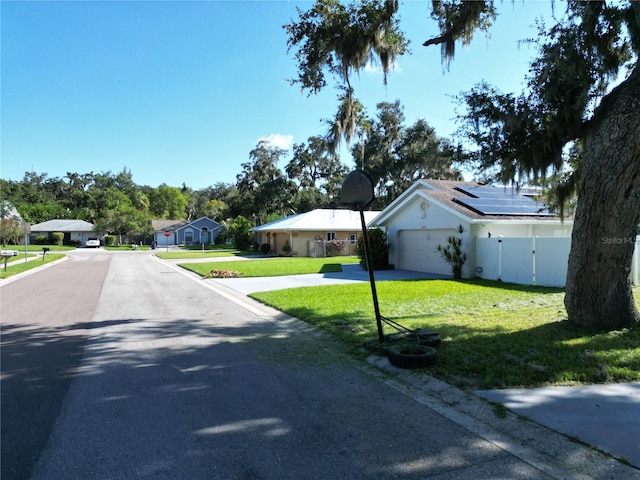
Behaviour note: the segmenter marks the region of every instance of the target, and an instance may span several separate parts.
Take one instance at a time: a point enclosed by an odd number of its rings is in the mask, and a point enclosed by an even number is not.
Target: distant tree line
[[[243,217],[256,226],[293,213],[309,211],[316,208],[338,208],[340,204],[340,191],[343,180],[350,169],[342,162],[326,136],[311,136],[306,142],[293,145],[292,150],[283,150],[261,140],[250,152],[234,185],[220,182],[196,191],[184,184],[180,188],[165,184],[155,187],[135,184],[131,170],[125,167],[121,172],[81,173],[68,172],[63,178],[50,178],[46,173],[26,172],[22,181],[0,180],[0,199],[15,207],[25,221],[35,224],[54,219],[79,219],[94,223],[98,233],[148,235],[152,234],[151,219],[193,220],[205,216],[220,222]],[[367,171],[374,181],[377,197],[373,208],[382,209],[412,182],[423,177],[454,179],[462,178],[460,172],[454,168],[454,152],[446,140],[437,137],[435,131],[422,118],[408,128],[404,126],[405,117],[400,102],[377,104],[377,116],[369,118],[361,111],[359,140],[352,146],[352,153],[357,166]]]

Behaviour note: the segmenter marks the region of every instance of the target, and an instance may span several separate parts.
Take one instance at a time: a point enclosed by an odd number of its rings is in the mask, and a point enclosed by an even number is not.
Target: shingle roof
[[[157,232],[165,229],[169,229],[174,230],[183,226],[189,223],[188,221],[184,220],[152,220],[152,224],[153,230]]]
[[[33,232],[93,232],[94,225],[88,222],[81,220],[53,219],[36,225],[32,225],[31,230]]]
[[[421,188],[417,190],[422,194],[434,199],[471,219],[524,220],[522,219],[537,221],[553,220],[557,221],[559,217],[549,216],[541,216],[505,215],[484,215],[473,210],[455,201],[453,199],[467,196],[455,187],[478,187],[490,189],[501,188],[501,187],[484,186],[476,182],[470,182],[447,180],[431,180],[429,179],[424,181],[437,189]],[[511,187],[503,187],[507,193],[511,193]]]
[[[495,222],[514,221],[530,223],[547,222],[571,222],[570,218],[563,220],[559,217],[555,216],[505,215],[483,215],[453,199],[466,196],[464,192],[460,191],[455,187],[488,188],[501,188],[499,187],[485,186],[476,182],[471,182],[447,180],[420,179],[413,184],[383,210],[383,212],[371,221],[377,224],[385,224],[391,218],[400,213],[406,204],[416,198],[416,196],[428,201],[432,200],[437,204],[455,214],[470,221]],[[504,187],[508,191],[512,187]]]
[[[352,231],[361,229],[361,222],[359,212],[350,210],[334,209],[318,209],[308,212],[294,215],[277,220],[254,228],[254,231],[272,231],[276,230],[285,231]],[[365,211],[364,216],[367,223],[380,213],[379,211]]]

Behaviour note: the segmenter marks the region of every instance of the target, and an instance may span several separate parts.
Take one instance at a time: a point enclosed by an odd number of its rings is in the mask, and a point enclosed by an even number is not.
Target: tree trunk
[[[587,128],[578,204],[573,228],[571,250],[569,257],[565,302],[569,321],[577,325],[598,329],[612,330],[632,326],[640,322],[640,315],[634,301],[630,277],[631,265],[638,225],[640,221],[640,66],[636,66],[635,73],[604,98]]]

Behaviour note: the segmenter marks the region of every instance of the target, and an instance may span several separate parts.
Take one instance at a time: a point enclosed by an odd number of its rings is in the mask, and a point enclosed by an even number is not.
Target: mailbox
[[[4,270],[6,273],[7,269],[7,263],[9,258],[12,257],[19,255],[17,250],[1,250],[0,253],[0,257],[4,259]]]

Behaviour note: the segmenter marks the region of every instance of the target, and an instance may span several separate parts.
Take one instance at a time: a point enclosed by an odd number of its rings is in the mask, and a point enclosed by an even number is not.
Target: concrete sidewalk
[[[490,401],[500,403],[513,412],[548,428],[591,445],[617,458],[625,460],[640,469],[640,382],[619,384],[600,384],[596,385],[523,389],[485,390],[476,392],[476,394]]]
[[[524,389],[487,390],[474,392],[478,397],[502,404],[515,414],[528,418],[540,425],[593,446],[640,469],[640,382],[636,383]],[[311,286],[365,282],[369,281],[368,273],[357,264],[343,265],[343,271],[338,273],[300,275],[283,277],[214,279],[210,281],[245,295],[256,292]],[[449,277],[401,270],[374,271],[375,281],[395,280],[448,278]]]

